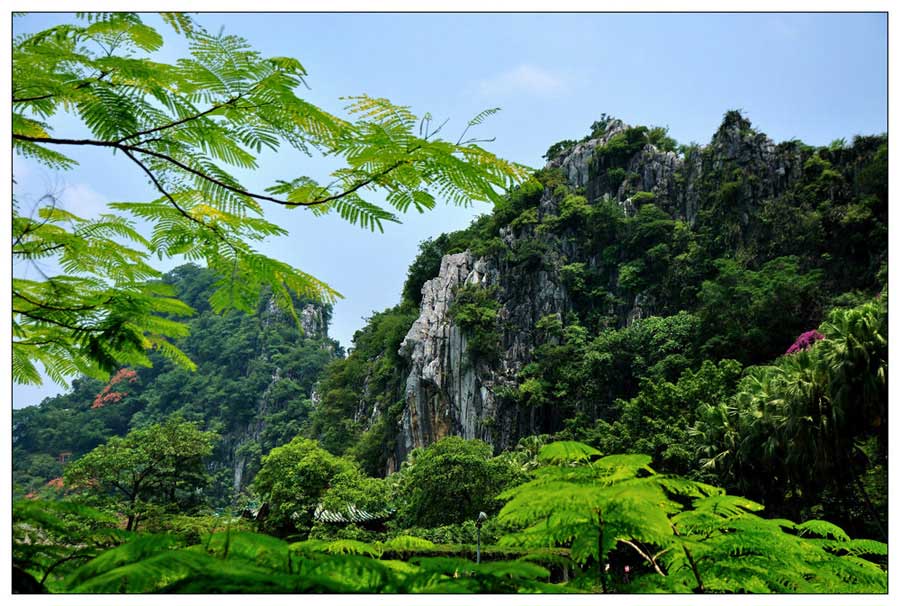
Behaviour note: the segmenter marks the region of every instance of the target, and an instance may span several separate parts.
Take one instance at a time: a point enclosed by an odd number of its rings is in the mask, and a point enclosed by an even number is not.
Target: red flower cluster
[[[112,391],[113,386],[123,381],[131,383],[136,383],[138,379],[136,371],[126,368],[122,368],[111,378],[109,382],[99,394],[95,398],[91,407],[92,409],[101,408],[106,405],[119,402],[124,397],[129,394],[126,392]]]
[[[64,487],[64,483],[63,478],[57,477],[47,482],[46,486],[57,489],[61,489]]]
[[[101,408],[106,405],[118,402],[127,394],[123,392],[108,392],[106,390],[97,395],[91,406],[92,409]]]

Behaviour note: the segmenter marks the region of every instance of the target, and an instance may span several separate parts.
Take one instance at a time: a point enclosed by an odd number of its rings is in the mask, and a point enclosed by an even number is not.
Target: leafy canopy
[[[721,478],[746,494],[773,503],[795,500],[804,495],[821,495],[828,489],[864,505],[851,517],[864,519],[871,532],[887,537],[881,520],[887,518],[886,502],[869,494],[861,480],[868,466],[887,466],[887,297],[885,293],[877,299],[852,308],[833,310],[819,327],[824,338],[815,342],[809,349],[782,356],[772,364],[750,368],[732,399],[701,406],[694,432],[700,435],[702,465],[718,471]]]
[[[491,446],[479,440],[467,440],[457,436],[448,436],[424,448],[412,451],[399,474],[398,499],[401,503],[398,513],[398,519],[408,526],[433,527],[476,519],[481,510],[491,514],[499,507],[494,498],[505,487],[518,480],[516,470],[502,459],[492,457]]]
[[[262,465],[253,482],[254,489],[270,504],[270,512],[266,519],[266,526],[274,532],[289,534],[294,531],[307,532],[312,524],[314,511],[325,493],[340,475],[352,475],[357,469],[349,460],[335,456],[320,447],[316,441],[297,436],[289,443],[272,449],[269,454],[262,458]]]
[[[73,463],[65,471],[65,485],[106,497],[116,503],[113,508],[127,516],[127,530],[135,530],[142,514],[146,512],[150,503],[175,506],[183,510],[190,506],[197,496],[197,488],[202,487],[206,479],[204,461],[211,453],[216,434],[199,430],[195,424],[172,417],[164,423],[133,430],[124,437],[113,437]]]
[[[52,196],[42,199],[32,214],[13,204],[13,255],[18,262],[56,261],[63,273],[38,280],[13,279],[14,381],[39,384],[38,362],[56,382],[80,372],[102,378],[122,364],[150,364],[145,352],[153,348],[189,368],[190,360],[166,339],[183,335],[183,328],[168,317],[191,313],[153,280],[161,275],[149,263],[151,256],[183,255],[188,261],[202,261],[222,275],[209,301],[216,312],[231,308],[251,311],[263,286],[270,287],[275,301],[294,315],[293,295],[331,301],[339,294],[307,273],[256,251],[253,244],[271,236],[286,235],[286,229],[264,219],[265,205],[308,209],[316,216],[333,211],[355,225],[378,230],[412,207],[422,213],[442,198],[463,206],[475,201],[498,202],[501,191],[525,179],[527,169],[489,154],[468,132],[498,110],[492,108],[475,115],[455,142],[438,137],[445,123],[435,126],[429,113],[419,118],[407,107],[364,95],[346,98],[348,119],[329,113],[296,95],[307,74],[299,60],[287,57],[264,57],[239,36],[209,33],[182,14],[162,14],[163,20],[188,41],[189,55],[170,65],[149,58],[163,43],[163,36],[132,12],[84,16],[83,24],[66,24],[13,39],[13,150],[57,171],[77,166],[77,150],[86,147],[106,149],[144,175],[159,195],[155,200],[113,202],[112,213],[91,220],[57,209]],[[344,163],[322,184],[307,176],[284,176],[259,193],[247,189],[232,171],[259,169],[259,153],[283,149],[334,156]],[[55,135],[51,119],[63,113],[76,116],[91,135],[80,139]],[[380,189],[389,209],[366,200],[364,193]],[[134,229],[136,219],[153,226],[147,238]]]

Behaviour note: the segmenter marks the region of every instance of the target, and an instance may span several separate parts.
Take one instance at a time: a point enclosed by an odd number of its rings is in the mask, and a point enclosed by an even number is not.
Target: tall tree
[[[525,168],[498,158],[478,145],[485,140],[464,137],[498,109],[489,109],[473,117],[455,142],[438,137],[444,124],[435,127],[430,113],[418,118],[407,107],[364,95],[346,98],[350,119],[342,119],[304,100],[295,91],[305,83],[306,69],[293,57],[264,57],[239,36],[208,33],[183,14],[165,13],[161,18],[188,41],[190,55],[170,65],[147,57],[163,45],[163,36],[132,12],[84,16],[84,24],[67,24],[15,38],[13,46],[12,137],[15,152],[57,170],[75,167],[78,150],[95,147],[126,158],[160,195],[154,200],[110,204],[114,212],[91,220],[60,210],[49,196],[28,217],[14,202],[13,255],[18,261],[56,260],[63,273],[40,280],[13,279],[14,380],[39,384],[38,361],[55,381],[79,373],[103,377],[121,365],[150,364],[145,352],[154,348],[190,368],[191,362],[166,339],[182,335],[184,328],[170,317],[191,312],[155,281],[160,273],[149,264],[150,256],[182,255],[189,260],[201,260],[223,275],[209,301],[216,311],[235,308],[251,311],[263,286],[270,286],[277,302],[294,315],[292,295],[332,300],[339,295],[327,285],[296,268],[257,252],[252,243],[287,231],[264,218],[265,205],[306,208],[318,215],[333,211],[352,223],[379,231],[397,215],[363,198],[365,191],[381,190],[393,211],[430,210],[439,196],[457,204],[499,200],[499,191],[526,178]],[[259,152],[284,148],[340,158],[344,163],[325,184],[303,175],[276,180],[263,191],[250,191],[229,170],[258,168]],[[75,115],[92,135],[86,138],[56,137],[49,119],[63,112]],[[135,230],[135,218],[153,225],[149,238]]]
[[[492,458],[491,446],[479,440],[466,440],[457,436],[449,436],[422,449],[413,450],[399,475],[399,502],[398,520],[409,526],[433,527],[476,519],[482,510],[492,514],[501,508],[496,496],[506,487],[521,479],[517,470],[504,459]]]
[[[322,497],[339,475],[353,472],[356,466],[347,459],[337,457],[319,447],[318,442],[298,436],[289,443],[272,449],[262,460],[262,466],[253,483],[255,490],[269,503],[270,511],[265,521],[267,528],[279,534],[306,533],[312,525],[314,512]]]
[[[762,498],[768,506],[796,512],[822,502],[827,494],[856,505],[826,512],[843,524],[852,523],[869,533],[885,536],[886,504],[885,494],[871,494],[863,480],[868,474],[883,487],[887,462],[887,316],[886,295],[877,299],[849,309],[835,308],[820,327],[822,340],[810,340],[800,349],[766,366],[750,367],[731,401],[704,407],[694,431],[705,433],[705,466],[718,468],[722,477],[754,498]]]
[[[196,496],[196,488],[202,487],[205,480],[204,458],[211,454],[215,433],[200,431],[195,424],[174,417],[164,423],[134,430],[122,438],[114,437],[75,462],[65,472],[65,484],[70,487],[109,497],[117,503],[114,508],[127,517],[127,530],[136,530],[142,514],[146,512],[149,504],[188,506]]]

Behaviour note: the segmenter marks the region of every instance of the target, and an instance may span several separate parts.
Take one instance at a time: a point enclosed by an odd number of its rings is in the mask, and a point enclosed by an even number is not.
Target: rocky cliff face
[[[476,258],[468,252],[444,256],[439,276],[427,282],[423,288],[421,313],[402,342],[400,353],[409,359],[411,367],[405,386],[406,407],[402,413],[398,460],[402,460],[411,449],[427,445],[447,435],[481,439],[501,449],[512,444],[522,435],[539,432],[540,424],[533,414],[523,415],[517,408],[504,406],[502,398],[497,395],[502,388],[516,385],[516,373],[529,361],[536,342],[533,327],[540,318],[548,314],[565,312],[570,302],[557,272],[542,270],[530,276],[504,271],[503,265],[490,258]],[[468,350],[468,336],[465,330],[453,322],[448,312],[456,290],[460,285],[480,285],[487,288],[495,287],[500,302],[501,354],[495,362],[473,359]]]
[[[443,257],[438,275],[423,286],[420,314],[404,339],[399,353],[410,361],[410,371],[405,384],[405,407],[400,422],[396,459],[401,461],[412,448],[425,446],[447,435],[483,439],[499,450],[513,445],[521,436],[548,430],[548,420],[536,417],[538,413],[505,403],[502,388],[516,385],[516,374],[530,361],[537,342],[536,322],[549,313],[565,317],[574,304],[559,271],[564,264],[579,261],[595,267],[600,261],[598,252],[562,235],[537,230],[527,225],[502,228],[500,235],[504,245],[513,250],[524,242],[535,243],[542,256],[538,265],[514,264],[499,254],[476,257],[468,251]],[[659,150],[648,142],[627,161],[627,177],[612,191],[600,176],[596,152],[629,127],[618,120],[609,120],[603,133],[580,143],[549,162],[547,168],[561,169],[571,189],[584,192],[589,201],[615,200],[627,215],[633,215],[640,205],[638,191],[652,194],[655,205],[692,227],[713,193],[731,173],[745,177],[747,191],[741,193],[739,212],[746,218],[753,206],[784,191],[800,174],[803,161],[795,145],[777,146],[763,134],[756,133],[736,112],[730,112],[709,145],[684,154]],[[493,361],[475,359],[468,353],[468,334],[448,314],[458,289],[464,285],[481,285],[495,290],[499,303],[500,355]],[[615,312],[622,326],[654,313],[654,297],[637,293]],[[559,200],[547,188],[537,209],[540,218],[559,214]]]
[[[749,123],[734,111],[729,113],[709,144],[682,156],[670,151],[661,151],[649,143],[629,160],[626,171],[631,175],[614,191],[605,190],[595,171],[595,150],[609,144],[610,138],[630,128],[619,120],[610,120],[603,135],[581,142],[548,163],[548,167],[562,169],[571,188],[584,188],[589,199],[598,199],[606,196],[616,199],[627,213],[632,214],[636,210],[630,197],[636,192],[647,192],[655,195],[655,203],[675,218],[695,224],[702,197],[721,183],[704,181],[704,175],[719,173],[725,165],[754,177],[754,189],[743,198],[752,205],[783,192],[802,172],[802,161],[799,147],[790,144],[779,146],[764,134],[752,130]]]

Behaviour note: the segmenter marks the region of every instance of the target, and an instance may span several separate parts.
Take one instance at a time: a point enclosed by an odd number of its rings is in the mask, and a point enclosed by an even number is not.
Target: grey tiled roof
[[[359,509],[354,505],[347,506],[344,510],[338,511],[325,510],[320,504],[314,512],[314,520],[328,523],[355,523],[380,520],[389,518],[394,512],[393,510],[384,510],[373,513]]]

